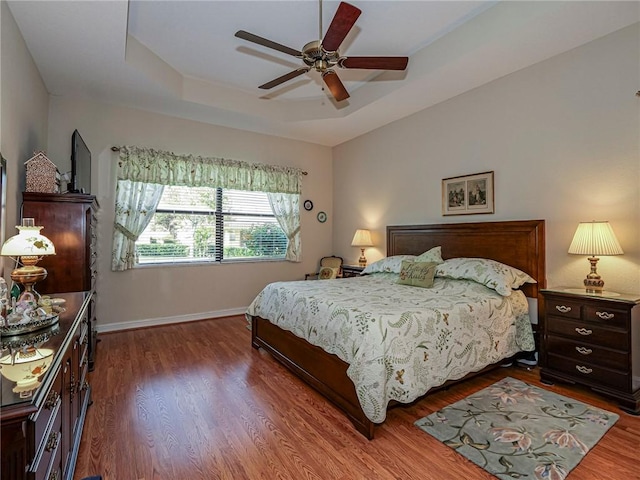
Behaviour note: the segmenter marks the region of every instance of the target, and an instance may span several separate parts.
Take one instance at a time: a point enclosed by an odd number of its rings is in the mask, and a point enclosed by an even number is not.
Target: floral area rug
[[[563,480],[615,423],[620,416],[508,377],[482,390],[415,422],[417,426],[495,476],[501,479],[524,479]]]

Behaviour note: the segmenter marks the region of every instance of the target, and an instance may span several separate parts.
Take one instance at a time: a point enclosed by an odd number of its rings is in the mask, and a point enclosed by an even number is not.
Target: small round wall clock
[[[305,200],[303,204],[305,210],[310,211],[313,209],[313,202],[310,200]]]
[[[321,223],[322,223],[326,222],[327,218],[327,216],[325,212],[322,211],[317,214],[317,220]]]

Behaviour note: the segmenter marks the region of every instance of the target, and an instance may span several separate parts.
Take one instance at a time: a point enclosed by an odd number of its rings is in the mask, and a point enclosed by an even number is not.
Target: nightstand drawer
[[[605,324],[620,328],[625,328],[630,315],[626,311],[610,308],[609,306],[593,305],[585,305],[583,319],[587,321],[591,321]]]
[[[570,318],[579,319],[581,316],[581,309],[582,305],[580,302],[562,299],[557,299],[553,298],[546,301],[546,311],[548,315],[559,316],[565,318]]]
[[[608,386],[619,389],[624,389],[628,388],[630,374],[602,367],[586,362],[582,362],[553,354],[550,354],[548,358],[548,367],[567,374],[582,382],[597,385]]]
[[[588,362],[600,366],[624,371],[628,369],[628,353],[626,352],[610,349],[584,342],[575,341],[564,338],[551,335],[548,339],[548,347],[550,351],[572,359],[578,362]]]
[[[613,329],[591,323],[568,320],[550,316],[547,320],[548,323],[547,328],[549,332],[555,333],[569,338],[575,341],[581,342],[596,343],[604,347],[627,351],[628,349],[628,332],[624,330]]]

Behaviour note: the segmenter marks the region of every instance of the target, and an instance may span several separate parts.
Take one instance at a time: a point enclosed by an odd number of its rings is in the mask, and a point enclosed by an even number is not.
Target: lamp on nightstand
[[[360,247],[361,251],[361,255],[359,259],[359,265],[365,268],[367,264],[367,260],[364,254],[365,247],[369,247],[373,246],[371,235],[370,231],[365,229],[357,229],[352,241],[351,246]]]
[[[624,253],[608,221],[594,221],[590,222],[580,222],[568,251],[569,254],[589,255],[588,259],[591,265],[591,270],[583,282],[588,293],[601,293],[603,290],[604,282],[596,270],[597,263],[599,259],[597,256],[620,255]]]

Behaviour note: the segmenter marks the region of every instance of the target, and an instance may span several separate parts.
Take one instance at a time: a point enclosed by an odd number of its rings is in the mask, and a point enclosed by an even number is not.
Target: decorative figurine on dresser
[[[616,400],[623,411],[640,416],[640,296],[613,292],[587,293],[585,289],[558,288],[542,290],[544,303],[543,312],[543,335],[541,353],[541,381],[549,384],[558,381],[581,384]]]

